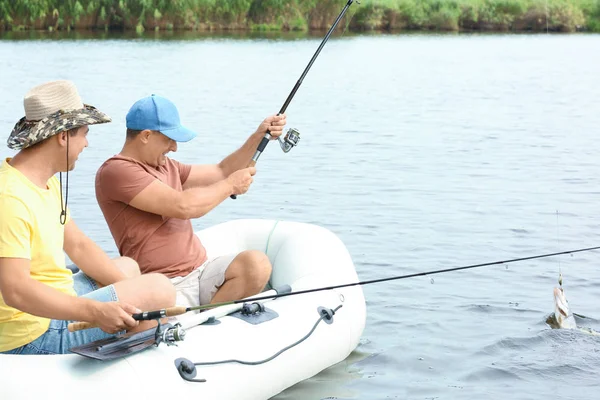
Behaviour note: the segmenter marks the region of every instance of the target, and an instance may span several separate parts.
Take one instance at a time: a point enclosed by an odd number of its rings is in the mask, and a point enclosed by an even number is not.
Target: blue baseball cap
[[[135,102],[127,114],[126,119],[126,128],[136,130],[145,130],[145,129],[158,131],[173,140],[179,142],[187,142],[198,135],[189,129],[181,125],[179,113],[173,102],[163,97],[153,94]]]

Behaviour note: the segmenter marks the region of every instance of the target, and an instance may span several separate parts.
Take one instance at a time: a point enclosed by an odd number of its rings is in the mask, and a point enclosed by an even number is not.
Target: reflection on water
[[[361,362],[371,356],[356,349],[343,361],[312,378],[294,385],[282,393],[272,398],[273,400],[296,399],[350,399],[361,398],[360,393],[347,387],[352,381],[363,378],[363,374],[361,371]]]
[[[26,31],[12,31],[0,32],[0,39],[11,40],[117,40],[176,40],[229,39],[243,40],[266,39],[270,40],[283,39],[290,40],[302,38],[317,38],[324,35],[317,31],[307,32],[292,31],[288,32],[281,32],[259,31],[255,32],[237,31],[223,31],[213,32],[201,31],[179,30],[146,31],[142,33],[137,33],[134,31],[96,31],[92,30],[54,31],[24,30]],[[348,32],[343,36],[356,34]]]

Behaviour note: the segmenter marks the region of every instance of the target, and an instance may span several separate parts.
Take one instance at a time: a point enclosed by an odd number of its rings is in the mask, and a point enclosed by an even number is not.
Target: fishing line
[[[558,220],[558,210],[556,210],[556,226],[557,244],[557,248],[560,248],[559,227]],[[561,265],[560,258],[559,256],[558,261],[559,277],[558,282],[560,287],[562,288],[562,278]]]
[[[545,1],[546,20],[546,32],[548,35],[549,31],[549,23],[548,19],[549,13],[548,4],[548,0]]]
[[[344,29],[340,35],[340,37],[343,37],[345,34],[351,22],[354,18],[355,15],[358,10],[358,7],[355,7],[354,11],[352,13],[351,17],[347,18]],[[357,0],[353,0],[358,4],[356,5],[360,5],[361,3]]]

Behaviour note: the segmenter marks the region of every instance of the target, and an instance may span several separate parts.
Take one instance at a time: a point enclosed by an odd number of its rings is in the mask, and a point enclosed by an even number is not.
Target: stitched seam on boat
[[[266,245],[265,253],[268,257],[268,250],[271,237],[279,221],[276,221],[274,225],[269,234]]]

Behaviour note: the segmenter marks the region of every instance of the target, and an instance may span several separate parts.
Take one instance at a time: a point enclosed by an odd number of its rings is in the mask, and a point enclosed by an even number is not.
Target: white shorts
[[[177,292],[177,300],[176,305],[188,307],[209,304],[217,291],[224,282],[227,269],[233,260],[238,254],[230,254],[217,257],[206,261],[206,262],[186,276],[171,278],[171,281],[175,287]]]

